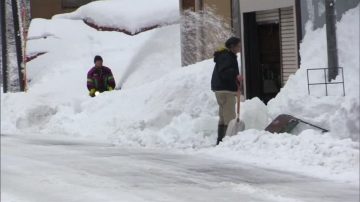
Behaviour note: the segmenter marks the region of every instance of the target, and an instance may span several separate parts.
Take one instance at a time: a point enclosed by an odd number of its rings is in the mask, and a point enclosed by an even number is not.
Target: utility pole
[[[2,58],[2,77],[3,75],[2,81],[3,91],[5,94],[8,90],[8,80],[7,61],[7,53],[6,26],[6,1],[1,0],[0,3],[0,14],[1,32]]]
[[[335,0],[325,0],[326,23],[327,48],[328,62],[328,81],[331,82],[331,80],[335,79],[338,74],[338,66],[339,68],[338,57],[337,45],[336,34],[336,23],[335,4]]]

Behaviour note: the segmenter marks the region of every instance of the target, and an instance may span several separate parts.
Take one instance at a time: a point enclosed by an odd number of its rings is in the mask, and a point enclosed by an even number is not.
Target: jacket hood
[[[236,56],[236,55],[231,52],[228,48],[224,47],[221,47],[217,49],[214,53],[214,62],[216,63],[220,55],[221,55],[225,53],[230,53]]]

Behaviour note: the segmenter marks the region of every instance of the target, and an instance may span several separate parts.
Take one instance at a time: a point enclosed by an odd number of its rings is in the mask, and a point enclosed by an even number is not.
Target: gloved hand
[[[108,89],[108,91],[112,91],[113,89],[113,88],[109,86]]]
[[[89,92],[89,96],[94,97],[95,97],[95,95],[96,89],[91,89]]]

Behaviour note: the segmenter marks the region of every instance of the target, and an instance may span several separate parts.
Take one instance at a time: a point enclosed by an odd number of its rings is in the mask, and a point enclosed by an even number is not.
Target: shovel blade
[[[237,119],[233,119],[229,124],[226,132],[226,136],[233,136],[242,131],[245,130],[245,123],[242,121]]]

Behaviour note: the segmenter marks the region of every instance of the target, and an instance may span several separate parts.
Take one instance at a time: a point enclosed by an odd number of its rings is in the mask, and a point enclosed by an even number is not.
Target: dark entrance
[[[256,20],[256,16],[255,12],[244,14],[244,36],[245,58],[247,93],[247,98],[259,97],[265,104],[271,99],[275,97],[280,90],[281,86],[281,79],[280,34],[279,24],[275,22],[257,23]]]

